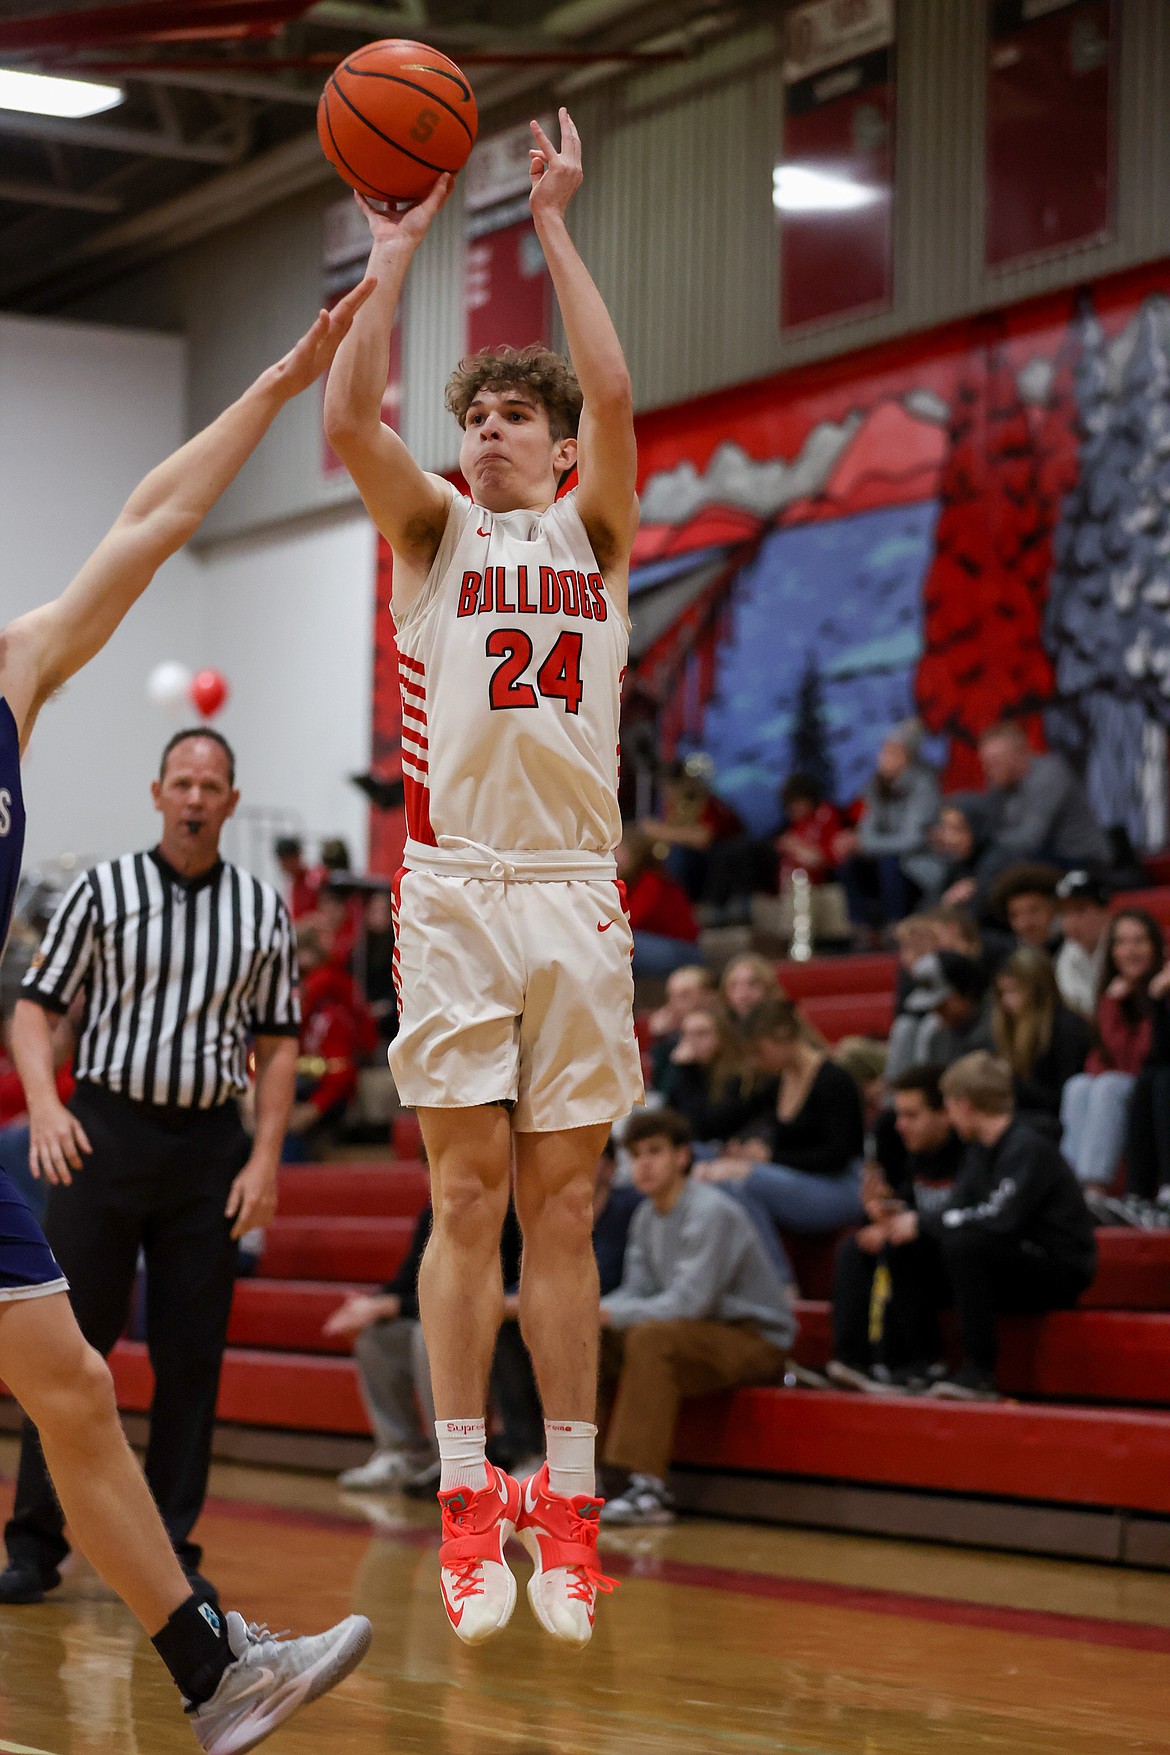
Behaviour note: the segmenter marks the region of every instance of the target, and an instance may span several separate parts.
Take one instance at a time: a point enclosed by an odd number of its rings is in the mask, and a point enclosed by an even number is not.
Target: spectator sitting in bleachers
[[[1072,1307],[1093,1279],[1097,1259],[1093,1225],[1079,1182],[1055,1145],[1014,1114],[1011,1070],[1004,1061],[980,1051],[955,1062],[942,1076],[941,1085],[951,1123],[968,1147],[950,1197],[940,1213],[902,1211],[881,1222],[885,1243],[899,1249],[921,1237],[934,1246],[906,1270],[917,1279],[916,1297],[954,1303],[963,1347],[962,1364],[954,1375],[932,1385],[930,1395],[950,1400],[983,1400],[996,1398],[997,1317],[1004,1312],[1036,1313]]]
[[[631,1225],[621,1287],[602,1299],[599,1425],[605,1425],[604,1462],[607,1469],[624,1471],[629,1483],[602,1511],[603,1522],[624,1524],[657,1524],[671,1521],[673,1513],[665,1484],[681,1402],[690,1396],[781,1378],[796,1329],[788,1288],[744,1211],[721,1191],[691,1178],[691,1140],[685,1120],[666,1109],[635,1112],[625,1131],[635,1187],[646,1197]]]
[[[1090,1051],[1084,1071],[1067,1082],[1061,1102],[1062,1151],[1078,1175],[1096,1216],[1115,1224],[1119,1215],[1098,1205],[1113,1184],[1125,1146],[1132,1092],[1152,1047],[1152,1002],[1149,989],[1163,962],[1163,938],[1157,922],[1143,910],[1124,910],[1111,919],[1104,941],[1104,954],[1096,1013],[1096,1043]]]
[[[930,1278],[931,1263],[920,1258],[934,1247],[921,1237],[896,1245],[887,1240],[884,1223],[900,1211],[937,1212],[945,1205],[965,1150],[946,1113],[937,1066],[910,1067],[893,1085],[893,1112],[887,1110],[877,1131],[875,1160],[866,1166],[862,1195],[869,1224],[841,1243],[836,1258],[833,1298],[833,1356],[826,1373],[834,1382],[868,1391],[925,1385],[943,1351],[937,1316],[940,1300]]]
[[[1093,1040],[1091,1025],[1061,1001],[1051,960],[1043,951],[1025,944],[1008,958],[995,975],[991,1027],[996,1052],[1012,1067],[1016,1110],[1047,1118],[1055,1132],[1055,1118],[1059,1115],[1063,1091],[1068,1081],[1081,1072]]]
[[[683,1020],[691,1012],[704,1009],[715,1010],[721,1003],[712,972],[701,964],[690,963],[670,973],[666,978],[664,1003],[649,1015],[648,1025],[651,1042],[651,1083],[656,1086],[680,1037]]]
[[[929,846],[929,830],[939,811],[939,790],[934,772],[920,759],[922,728],[918,720],[908,719],[888,733],[879,750],[874,773],[863,793],[861,818],[855,831],[841,831],[833,851],[847,898],[850,921],[863,934],[878,934],[906,916],[936,879],[940,862]]]
[[[1108,886],[1088,871],[1074,870],[1065,874],[1057,884],[1056,895],[1059,928],[1062,940],[1055,962],[1057,983],[1064,1003],[1090,1020],[1095,1017],[1105,959],[1110,918]]]
[[[976,907],[980,903],[979,865],[986,848],[978,797],[966,794],[955,794],[943,799],[930,836],[930,844],[939,861],[935,882],[929,894],[929,900],[952,906]]]
[[[840,811],[825,795],[816,778],[797,772],[790,775],[781,789],[780,800],[784,816],[783,826],[776,838],[775,846],[779,861],[779,883],[782,890],[789,883],[794,870],[804,870],[811,884],[818,886],[832,879],[837,861],[835,846],[844,829]]]
[[[671,765],[666,774],[664,803],[661,817],[641,820],[637,826],[654,842],[663,844],[668,850],[666,862],[671,875],[682,885],[692,903],[708,901],[714,851],[722,844],[742,836],[744,826],[737,812],[711,789],[715,766],[708,755],[697,752]]]
[[[1147,1228],[1170,1227],[1170,963],[1156,973],[1148,986],[1152,1028],[1150,1050],[1133,1088],[1126,1142],[1127,1195],[1123,1216],[1127,1222]]]
[[[377,1294],[351,1292],[326,1321],[324,1334],[352,1338],[361,1392],[370,1420],[376,1448],[365,1463],[342,1473],[338,1483],[342,1488],[366,1491],[404,1489],[424,1495],[433,1491],[438,1479],[438,1455],[434,1432],[435,1413],[427,1354],[419,1315],[417,1275],[432,1227],[433,1209],[428,1201],[418,1216],[409,1250],[397,1273]],[[514,1207],[509,1205],[501,1237],[501,1265],[506,1287],[514,1287],[519,1278],[522,1243]],[[501,1438],[503,1450],[519,1457],[531,1437],[525,1428],[512,1432],[505,1423]]]
[[[987,1002],[988,977],[981,963],[953,951],[942,951],[925,956],[915,966],[913,987],[906,1000],[902,1013],[895,1019],[889,1039],[887,1078],[893,1082],[912,1065],[933,1064],[944,1066],[970,1052],[992,1045]]]
[[[854,1080],[862,1101],[864,1136],[868,1146],[879,1118],[885,1109],[887,1101],[886,1069],[887,1055],[886,1043],[875,1038],[857,1035],[841,1038],[833,1051],[833,1060]]]
[[[898,962],[895,990],[895,1012],[900,1015],[904,1010],[907,999],[916,986],[915,970],[922,960],[943,948],[936,913],[932,910],[915,912],[894,926],[893,935]]]
[[[394,978],[394,940],[392,897],[388,889],[376,889],[365,899],[363,933],[354,954],[352,969],[374,1021],[379,1042],[386,1044],[394,1039],[398,1025],[398,1012]]]
[[[375,1024],[348,971],[329,959],[319,931],[303,923],[296,928],[302,1016],[297,1075],[297,1098],[291,1110],[283,1154],[284,1162],[304,1162],[328,1149],[356,1091],[359,1061],[377,1047]]]
[[[617,850],[617,873],[626,890],[626,909],[634,937],[633,968],[635,976],[664,976],[695,961],[699,929],[687,895],[681,885],[672,878],[655,852],[653,842],[641,829],[628,827]]]
[[[776,1083],[761,1076],[752,1064],[741,1036],[724,1013],[704,1008],[688,1014],[668,1063],[654,1086],[666,1105],[685,1117],[695,1142],[724,1144],[740,1131],[767,1118],[775,1103]]]
[[[298,836],[280,836],[273,843],[273,856],[283,878],[282,890],[292,919],[295,923],[315,913],[320,889],[326,875],[323,867],[310,868],[305,861],[303,842]]]
[[[746,952],[731,959],[724,969],[719,984],[720,997],[733,1022],[740,1026],[764,1000],[784,996],[775,964],[757,952]]]
[[[434,1429],[435,1416],[428,1361],[420,1322],[417,1292],[418,1271],[431,1230],[432,1210],[429,1201],[418,1217],[410,1248],[396,1275],[377,1293],[350,1293],[323,1325],[325,1335],[352,1337],[361,1391],[373,1432],[375,1449],[367,1462],[340,1474],[338,1485],[349,1490],[382,1490],[400,1487],[429,1471],[437,1457]]]
[[[976,961],[985,961],[985,946],[976,916],[968,909],[959,905],[941,904],[930,912],[938,938],[937,949],[955,951]]]
[[[864,1128],[861,1098],[855,1081],[819,1046],[807,1040],[798,1011],[789,1001],[775,998],[762,1003],[748,1018],[744,1029],[760,1073],[779,1080],[778,1095],[765,1137],[732,1142],[726,1157],[695,1166],[700,1180],[720,1183],[742,1203],[756,1223],[779,1271],[790,1279],[793,1273],[776,1230],[777,1226],[801,1233],[830,1233],[865,1219],[860,1197]]]
[[[1033,862],[1020,862],[1005,869],[992,885],[988,898],[988,912],[993,922],[1005,922],[1015,946],[1031,945],[1055,958],[1059,953],[1062,943],[1056,893],[1060,873],[1055,867]]]
[[[1019,861],[1048,861],[1063,869],[1082,868],[1104,873],[1112,863],[1109,842],[1092,810],[1083,787],[1064,758],[1056,753],[1038,754],[1031,749],[1022,726],[1010,720],[987,729],[979,740],[979,754],[989,788],[982,798],[990,843],[979,861],[977,877],[984,886],[1008,866]]]

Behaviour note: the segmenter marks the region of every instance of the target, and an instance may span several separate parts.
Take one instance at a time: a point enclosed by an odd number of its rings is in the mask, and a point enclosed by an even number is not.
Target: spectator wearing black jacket
[[[879,1118],[875,1138],[875,1161],[866,1166],[862,1194],[869,1223],[838,1246],[833,1295],[833,1357],[827,1373],[837,1383],[871,1392],[919,1382],[942,1354],[937,1312],[941,1302],[932,1244],[920,1236],[898,1245],[887,1241],[885,1221],[902,1212],[934,1213],[945,1205],[959,1170],[964,1148],[947,1115],[940,1085],[941,1068],[927,1065],[909,1068],[893,1083],[892,1106]]]
[[[803,1233],[831,1232],[865,1220],[860,1191],[865,1130],[861,1097],[853,1077],[831,1060],[824,1049],[809,1041],[797,1009],[786,999],[765,1000],[747,1017],[743,1029],[761,1076],[779,1079],[778,1098],[762,1139],[734,1142],[725,1158],[695,1165],[696,1180],[720,1182],[748,1209],[779,1268],[789,1280],[793,1275],[776,1227]]]
[[[767,1117],[775,1103],[776,1081],[762,1078],[749,1063],[744,1041],[727,1013],[702,1008],[684,1015],[678,1039],[654,1087],[666,1103],[689,1123],[694,1141],[724,1143],[748,1125]]]
[[[940,1261],[957,1315],[963,1350],[963,1363],[954,1376],[935,1384],[930,1394],[947,1399],[982,1400],[996,1397],[997,1319],[1000,1314],[1070,1308],[1093,1279],[1097,1260],[1093,1224],[1077,1178],[1055,1145],[1014,1114],[1011,1070],[1004,1061],[979,1051],[958,1061],[943,1074],[941,1085],[951,1123],[968,1148],[950,1198],[940,1213],[896,1213],[885,1225],[887,1241],[900,1246],[921,1237],[935,1246],[924,1270],[934,1274]]]
[[[1060,1113],[1063,1090],[1069,1080],[1082,1071],[1094,1037],[1089,1022],[1064,1004],[1058,989],[1054,967],[1047,953],[1025,944],[1010,956],[995,975],[992,1034],[996,1050],[1012,1069],[1016,1109],[1056,1120]]]
[[[1134,1222],[1170,1224],[1170,961],[1148,983],[1151,1024],[1151,1042],[1147,1059],[1137,1077],[1130,1102],[1126,1147],[1127,1191],[1140,1205],[1128,1215]]]

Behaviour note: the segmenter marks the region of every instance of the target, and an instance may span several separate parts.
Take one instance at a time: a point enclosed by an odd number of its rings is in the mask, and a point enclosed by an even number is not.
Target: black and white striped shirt
[[[66,1012],[78,991],[85,991],[84,1015],[75,1061],[75,1076],[140,1102],[196,1109],[211,1109],[247,1088],[246,1063],[250,1036],[299,1035],[300,1014],[295,949],[289,916],[276,890],[223,861],[195,880],[186,880],[154,850],[127,855],[91,868],[75,881],[56,911],[22,986],[21,995],[53,1011]]]

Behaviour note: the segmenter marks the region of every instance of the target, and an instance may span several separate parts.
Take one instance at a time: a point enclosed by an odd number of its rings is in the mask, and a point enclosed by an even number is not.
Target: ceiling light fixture
[[[0,109],[61,118],[75,119],[92,116],[113,108],[124,100],[125,92],[119,86],[32,73],[0,67]]]
[[[871,205],[883,198],[883,191],[856,181],[850,177],[815,171],[799,165],[782,164],[775,167],[773,178],[773,206],[781,213],[839,212],[860,209]]]

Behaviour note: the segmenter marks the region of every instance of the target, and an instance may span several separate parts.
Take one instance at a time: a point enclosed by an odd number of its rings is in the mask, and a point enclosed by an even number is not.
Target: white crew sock
[[[544,1421],[546,1441],[550,1491],[569,1498],[581,1495],[594,1496],[596,1489],[595,1458],[596,1425],[586,1421]]]
[[[485,1419],[468,1419],[436,1420],[435,1427],[441,1468],[440,1491],[445,1492],[458,1487],[467,1487],[477,1491],[487,1485]]]

